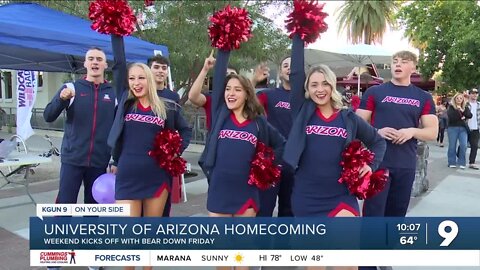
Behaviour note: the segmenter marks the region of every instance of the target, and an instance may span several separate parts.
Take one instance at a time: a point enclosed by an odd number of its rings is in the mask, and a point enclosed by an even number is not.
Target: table
[[[30,198],[32,203],[36,205],[36,202],[33,198],[30,193],[29,188],[30,180],[29,182],[30,169],[44,163],[48,163],[52,161],[52,159],[48,157],[44,157],[33,154],[17,153],[11,153],[8,157],[4,159],[0,159],[0,173],[7,182],[0,186],[0,190],[9,185],[17,185],[24,186],[27,194]],[[12,179],[12,175],[18,175],[18,171],[25,170],[25,173],[22,180]],[[10,172],[6,174],[2,171],[7,168],[11,168]]]

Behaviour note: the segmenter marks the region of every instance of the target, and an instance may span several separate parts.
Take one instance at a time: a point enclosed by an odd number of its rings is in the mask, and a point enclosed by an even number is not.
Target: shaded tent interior
[[[0,69],[31,70],[55,72],[80,73],[85,72],[83,65],[84,56],[87,50],[93,46],[101,48],[105,52],[111,68],[113,59],[111,37],[91,30],[91,22],[74,16],[33,3],[12,3],[0,6],[0,55]],[[130,36],[124,38],[127,62],[144,62],[157,51],[161,52],[163,56],[168,56],[168,50],[166,46],[153,44]]]

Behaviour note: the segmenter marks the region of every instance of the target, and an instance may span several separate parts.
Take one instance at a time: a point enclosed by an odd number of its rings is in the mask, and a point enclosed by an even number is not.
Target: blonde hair
[[[336,83],[337,81],[336,76],[332,70],[326,65],[321,64],[312,67],[308,70],[306,78],[307,78],[304,85],[305,91],[305,98],[310,99],[308,88],[309,81],[311,76],[315,73],[320,73],[324,75],[325,79],[332,89],[331,99],[331,103],[332,107],[336,109],[340,109],[344,108],[342,97],[340,93],[336,88]]]
[[[397,52],[392,56],[392,60],[398,57],[399,58],[406,60],[412,61],[416,66],[418,62],[417,56],[412,52],[408,51],[403,50],[405,51],[401,51]]]
[[[467,103],[467,99],[465,97],[463,93],[456,93],[452,98],[450,101],[450,105],[454,107],[453,108],[458,110],[459,109],[461,108],[463,111],[465,108]],[[463,100],[460,106],[461,107],[457,106],[456,101],[455,101],[458,96],[462,96]]]
[[[166,119],[166,106],[164,100],[160,99],[157,92],[156,85],[153,74],[148,66],[142,63],[132,63],[128,69],[128,73],[134,67],[139,67],[145,72],[147,81],[147,98],[153,111],[155,115],[163,119]],[[138,99],[134,95],[132,89],[129,88],[128,99],[133,99],[135,100],[134,104],[136,109],[138,103]]]

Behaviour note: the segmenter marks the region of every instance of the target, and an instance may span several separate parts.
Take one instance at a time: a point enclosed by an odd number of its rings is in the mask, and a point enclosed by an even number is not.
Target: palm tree
[[[399,6],[399,2],[391,0],[378,1],[362,0],[347,0],[340,8],[337,12],[339,14],[337,21],[339,24],[338,29],[339,33],[346,29],[348,39],[355,44],[360,43],[371,44],[375,42],[381,43],[384,34],[387,29],[387,25],[391,26],[395,26],[395,20],[394,15]]]

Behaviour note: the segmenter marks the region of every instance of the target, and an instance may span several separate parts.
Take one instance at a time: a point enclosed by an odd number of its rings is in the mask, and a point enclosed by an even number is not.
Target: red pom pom
[[[280,181],[280,177],[281,171],[279,166],[274,164],[275,155],[272,149],[261,142],[257,142],[256,151],[255,155],[251,163],[250,176],[249,174],[248,184],[257,186],[261,190],[265,190],[274,186]]]
[[[149,152],[149,156],[153,157],[157,161],[158,165],[164,169],[168,173],[173,176],[177,176],[183,174],[185,171],[186,166],[186,162],[180,155],[182,139],[178,132],[179,131],[175,131],[167,129],[164,129],[158,133],[155,138],[153,148],[154,149]]]
[[[294,8],[293,12],[288,15],[288,18],[285,22],[287,23],[286,27],[288,32],[290,33],[289,37],[292,38],[295,34],[299,34],[300,38],[305,41],[306,44],[315,42],[319,38],[320,34],[325,32],[328,28],[328,27],[324,20],[329,15],[322,11],[325,3],[319,4],[315,1],[295,0],[294,3]]]
[[[389,171],[385,169],[380,169],[372,173],[367,174],[369,175],[364,176],[360,183],[361,183],[356,190],[357,190],[357,197],[360,199],[365,199],[370,198],[376,194],[383,190],[387,182],[389,175]]]
[[[356,111],[359,107],[361,102],[360,98],[356,95],[353,95],[351,99],[351,106],[354,111]]]
[[[252,21],[249,17],[248,12],[244,9],[235,7],[231,8],[229,4],[222,10],[217,12],[212,16],[210,18],[211,25],[209,26],[208,31],[212,46],[222,50],[228,51],[239,48],[241,43],[248,41],[248,39],[252,37],[251,31]]]
[[[103,34],[113,34],[121,36],[131,35],[135,28],[136,18],[126,0],[96,0],[91,2],[89,8],[89,19],[93,22],[90,28]]]
[[[358,199],[367,199],[381,191],[385,187],[388,177],[388,170],[380,169],[373,173],[370,173],[361,178],[359,176],[360,169],[366,164],[371,164],[375,156],[371,151],[363,147],[360,141],[354,139],[342,153],[342,160],[340,164],[343,168],[340,179],[338,181],[341,183],[345,183],[351,194],[355,195]]]

